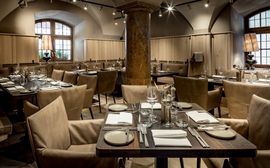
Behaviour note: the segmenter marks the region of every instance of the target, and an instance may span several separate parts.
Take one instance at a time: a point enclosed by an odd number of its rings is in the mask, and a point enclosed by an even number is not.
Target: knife
[[[188,129],[192,136],[194,136],[199,142],[202,146],[204,148],[209,148],[210,147],[198,133],[194,128],[188,127]]]
[[[146,134],[147,134],[147,130],[146,127],[142,126],[141,127],[141,131],[144,136],[145,147],[148,148],[149,146],[149,145]]]
[[[141,130],[141,125],[139,123],[137,126],[137,130],[139,133],[139,142],[142,143],[143,143],[143,136]]]

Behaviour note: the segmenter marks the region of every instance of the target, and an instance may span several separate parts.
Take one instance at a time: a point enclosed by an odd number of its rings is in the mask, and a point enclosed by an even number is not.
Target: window
[[[264,9],[252,14],[253,15],[248,16],[245,23],[246,23],[246,31],[247,33],[251,32],[256,33],[259,49],[259,51],[251,53],[254,55],[257,62],[257,65],[264,65],[269,66],[270,64],[270,9]]]
[[[51,35],[53,47],[53,51],[55,51],[55,53],[57,60],[72,60],[72,27],[68,25],[67,24],[57,20],[37,20],[35,26],[35,31],[36,35],[42,36],[43,35]],[[42,58],[47,51],[43,50],[41,44],[41,37],[39,40],[39,57]]]

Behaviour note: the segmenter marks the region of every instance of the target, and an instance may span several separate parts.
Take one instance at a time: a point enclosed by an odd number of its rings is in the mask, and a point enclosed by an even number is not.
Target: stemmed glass
[[[151,106],[151,110],[150,114],[149,118],[150,116],[150,121],[153,123],[157,122],[156,121],[155,117],[156,118],[156,116],[154,114],[153,108],[154,104],[158,101],[157,90],[157,88],[153,85],[148,85],[147,90],[147,101]]]

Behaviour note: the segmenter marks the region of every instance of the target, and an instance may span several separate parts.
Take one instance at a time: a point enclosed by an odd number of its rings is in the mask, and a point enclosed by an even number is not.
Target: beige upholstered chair
[[[87,86],[86,94],[85,95],[85,99],[83,107],[83,111],[87,109],[88,109],[91,115],[92,119],[94,119],[94,117],[93,112],[91,106],[92,108],[92,102],[94,93],[95,93],[97,82],[97,76],[95,75],[81,75],[81,74],[78,76],[77,85],[82,85],[86,84]]]
[[[100,167],[105,168],[103,167],[113,168],[117,166],[116,158],[101,158],[97,157],[95,149],[101,127],[102,127],[103,119],[95,120],[68,121],[64,103],[62,97],[60,96],[52,102],[36,113],[31,116],[27,118],[27,126],[29,134],[29,137],[35,159],[39,168],[54,168],[58,167],[65,168],[73,168]]]
[[[146,100],[147,94],[147,86],[145,85],[121,85],[122,93],[123,98],[125,102],[130,103],[128,104],[140,103],[141,100]]]
[[[7,138],[8,139],[9,136],[12,132],[12,128],[13,128],[12,124],[7,116],[1,115],[0,118],[0,144],[3,140],[4,142]]]
[[[53,69],[53,71],[51,77],[53,80],[62,81],[64,73],[64,71],[62,70]]]
[[[238,168],[265,168],[269,167],[270,163],[270,129],[269,131],[270,124],[269,119],[270,121],[270,100],[265,99],[255,95],[253,95],[250,103],[248,116],[247,119],[233,119],[225,118],[219,119],[228,125],[230,125],[233,129],[246,138],[251,142],[257,146],[257,156],[253,158],[230,158],[229,164],[233,167]],[[212,159],[204,159],[206,164],[210,167],[227,167],[223,165],[224,159],[210,158]]]
[[[65,71],[63,76],[63,80],[61,81],[68,83],[70,83],[74,85],[77,84],[77,75],[78,77],[77,73],[70,71]]]
[[[69,120],[80,120],[82,110],[86,93],[86,85],[81,85],[83,86],[76,86],[68,88],[65,88],[54,90],[39,91],[37,95],[37,106],[34,105],[26,101],[24,104],[24,111],[26,116],[30,116],[31,115],[40,109],[44,108],[47,105],[57,98],[60,94],[63,98],[67,114]]]
[[[224,87],[225,97],[227,101],[228,111],[229,109],[229,114],[231,118],[239,118],[243,119],[247,118],[248,108],[249,110],[249,104],[251,100],[252,95],[255,94],[259,96],[267,99],[270,100],[270,85],[266,84],[260,84],[248,83],[240,82],[224,81],[223,83]]]
[[[107,96],[108,94],[112,94],[115,88],[116,81],[118,76],[118,72],[116,71],[99,71],[97,74],[97,88],[96,92],[98,95],[99,107],[100,113],[101,111],[101,105],[100,98],[100,94],[105,94],[106,98],[106,104],[107,102]],[[115,102],[115,98],[113,94],[114,104]]]
[[[207,79],[202,79],[190,77],[186,77],[174,76],[174,82],[176,90],[176,93],[178,101],[190,102],[191,103],[196,103],[206,110],[211,111],[215,109],[213,108],[218,108],[219,114],[219,118],[221,115],[220,109],[221,93],[221,89],[219,88],[216,89],[211,91],[208,91],[208,83]]]

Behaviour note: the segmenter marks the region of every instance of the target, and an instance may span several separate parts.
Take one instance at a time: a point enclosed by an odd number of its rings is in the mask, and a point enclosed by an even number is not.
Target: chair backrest
[[[61,96],[59,97],[42,109],[36,113],[27,118],[27,127],[32,148],[34,154],[38,164],[40,159],[42,159],[42,153],[44,148],[61,149],[67,149],[71,144],[69,131],[68,126],[68,121],[63,100]]]
[[[138,102],[142,101],[146,100],[147,94],[147,86],[145,85],[121,85],[123,99],[128,103],[131,104],[136,103],[140,103]]]
[[[208,98],[208,83],[207,79],[202,79],[190,77],[186,77],[174,76],[174,84],[176,89],[176,93],[178,101],[194,103],[196,103],[202,107],[202,108],[206,109],[208,108],[207,104]]]
[[[63,78],[63,82],[74,84],[74,85],[77,84],[77,75],[78,77],[77,73],[70,71],[65,71],[64,74]]]
[[[257,146],[257,149],[270,149],[270,129],[269,131],[270,125],[270,100],[265,99],[260,97],[256,95],[253,95],[250,104],[248,116],[249,129],[248,134],[248,140],[250,141]]]
[[[50,103],[54,100],[59,96],[61,95],[63,98],[67,114],[69,120],[80,120],[80,118],[83,106],[85,100],[86,88],[88,86],[84,85],[81,85],[83,86],[75,86],[68,88],[59,89],[55,90],[41,91],[38,92],[37,97],[38,105],[40,109],[44,107]]]
[[[246,83],[242,82],[238,82],[226,81],[227,80],[223,81],[225,96],[226,99],[230,117],[235,118],[246,119],[247,117],[249,106],[251,99],[252,95],[255,94],[266,99],[270,100],[270,85],[262,84]]]
[[[64,72],[65,71],[61,70],[53,69],[53,71],[51,77],[54,81],[55,80],[62,81]]]
[[[99,71],[97,74],[97,93],[112,93],[114,91],[116,82],[118,76],[118,72],[116,71]]]

